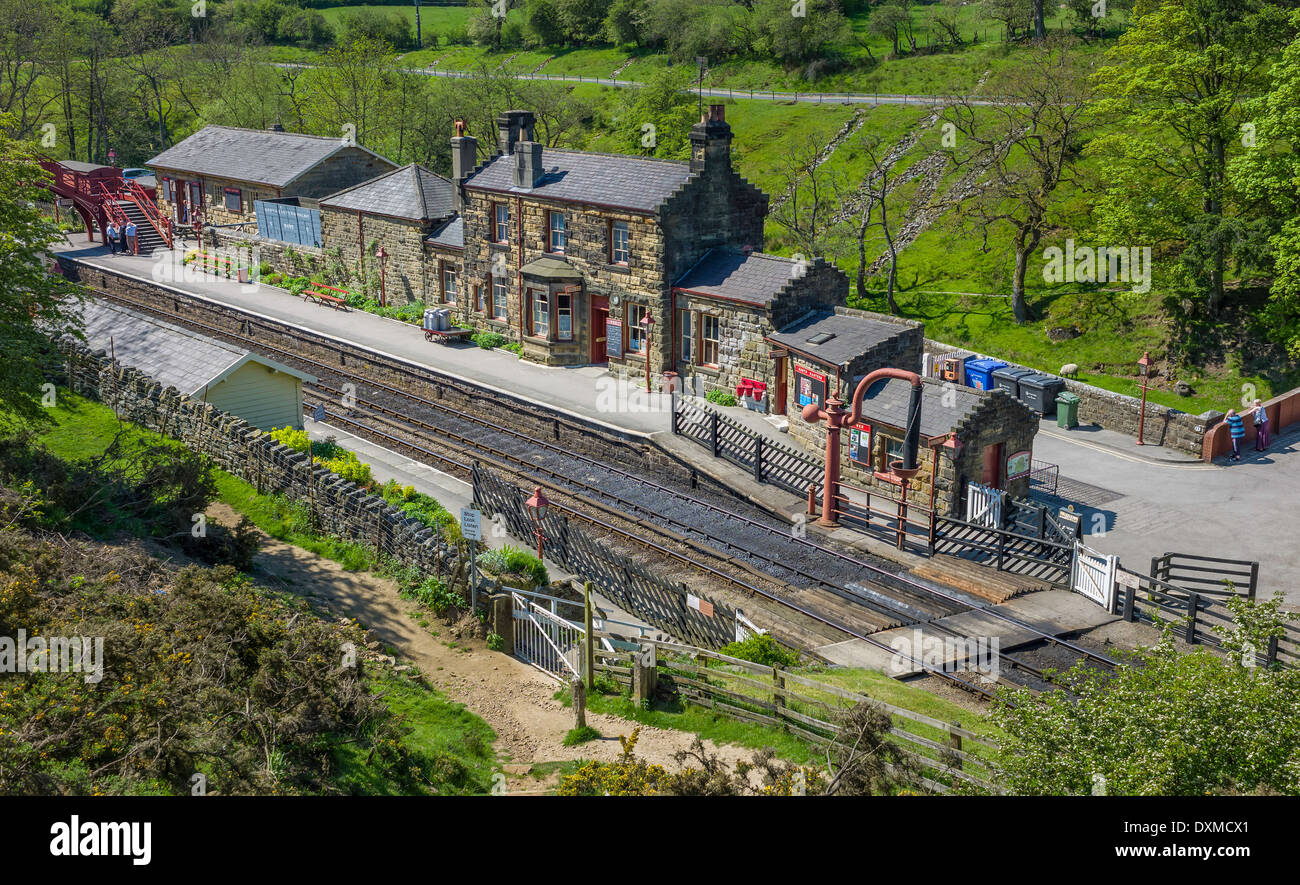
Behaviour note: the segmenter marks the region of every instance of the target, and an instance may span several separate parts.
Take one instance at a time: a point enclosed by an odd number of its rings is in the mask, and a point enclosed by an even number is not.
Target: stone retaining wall
[[[117,364],[103,351],[92,352],[82,344],[65,344],[65,370],[69,388],[113,407],[124,419],[180,441],[194,451],[210,457],[222,469],[254,485],[260,492],[281,494],[292,501],[309,504],[318,529],[325,534],[369,546],[427,574],[460,577],[458,550],[435,530],[352,483],[318,466],[312,469],[307,455],[287,448],[247,422],[162,385],[135,369]]]
[[[1222,420],[1222,413],[1213,411],[1195,415],[1147,401],[1142,437],[1146,444],[1161,445],[1201,457],[1205,432]],[[1080,397],[1078,419],[1081,424],[1091,424],[1136,438],[1141,410],[1140,399],[1070,379],[1064,379],[1067,390]],[[971,354],[981,357],[985,355],[941,342],[925,339],[926,351],[932,354]]]

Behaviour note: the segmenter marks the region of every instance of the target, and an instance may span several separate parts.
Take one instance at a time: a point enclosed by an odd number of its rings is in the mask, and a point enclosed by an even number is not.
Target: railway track
[[[920,623],[928,631],[965,639],[961,633],[934,621],[975,607],[1034,636],[1037,640],[1100,666],[1114,666],[1109,658],[1034,628],[958,592],[920,581],[880,564],[805,537],[786,522],[731,494],[724,504],[576,452],[495,420],[367,378],[362,379],[318,360],[189,318],[181,318],[113,292],[97,291],[103,298],[264,351],[291,365],[296,364],[324,379],[309,387],[322,403],[344,402],[344,384],[362,381],[367,391],[345,415],[338,409],[329,412],[331,421],[357,433],[441,464],[454,474],[469,475],[465,451],[508,474],[545,487],[562,498],[564,511],[631,545],[651,551],[744,594],[747,606],[758,602],[802,648],[855,637],[881,649],[894,650],[870,634],[892,627]],[[1032,688],[1051,685],[1043,669],[1008,653],[999,653],[1001,667],[1025,678]],[[990,692],[948,673],[919,668],[984,696]],[[1003,677],[1003,684],[1026,685]]]

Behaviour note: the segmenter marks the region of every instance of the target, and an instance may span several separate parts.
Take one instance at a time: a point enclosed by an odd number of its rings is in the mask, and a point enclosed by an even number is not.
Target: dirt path
[[[333,615],[356,618],[379,642],[422,670],[432,684],[450,698],[461,703],[488,722],[498,735],[497,748],[511,787],[517,782],[520,789],[536,789],[540,782],[531,778],[519,781],[533,764],[581,759],[612,760],[622,751],[617,737],[630,734],[635,724],[623,719],[589,712],[586,721],[604,737],[575,747],[563,747],[564,736],[574,725],[571,711],[553,698],[560,684],[538,670],[510,656],[489,650],[481,639],[452,640],[450,629],[429,615],[427,628],[409,613],[417,609],[415,603],[400,598],[395,582],[371,574],[346,571],[336,562],[261,534],[263,545],[254,562],[255,576],[273,587],[297,594]],[[673,754],[690,746],[693,734],[643,726],[637,746],[638,757],[671,767]],[[730,763],[751,758],[753,751],[747,748],[705,742],[710,751]],[[209,516],[229,526],[238,523],[238,514],[219,502],[208,509]]]

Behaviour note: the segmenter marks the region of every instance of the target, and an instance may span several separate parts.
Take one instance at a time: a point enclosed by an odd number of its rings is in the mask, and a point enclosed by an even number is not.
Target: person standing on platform
[[[1240,461],[1240,445],[1245,436],[1244,422],[1242,417],[1233,409],[1229,409],[1226,415],[1225,420],[1229,427],[1233,453],[1231,457],[1231,461]]]
[[[129,220],[124,230],[128,244],[128,253],[134,255],[138,254],[137,229],[133,221]]]
[[[1254,424],[1256,432],[1255,446],[1257,451],[1265,451],[1270,443],[1269,422],[1267,412],[1260,399],[1255,399],[1252,404]]]

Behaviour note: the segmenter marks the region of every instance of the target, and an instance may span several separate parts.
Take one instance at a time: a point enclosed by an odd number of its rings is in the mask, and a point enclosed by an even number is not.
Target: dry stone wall
[[[318,466],[313,469],[306,454],[287,448],[247,422],[163,385],[133,368],[117,364],[103,351],[93,352],[79,343],[65,344],[65,370],[69,388],[111,406],[126,420],[185,443],[189,448],[212,459],[222,469],[254,485],[260,492],[281,494],[292,501],[309,505],[318,529],[328,535],[370,546],[406,565],[413,566],[430,575],[459,575],[459,552],[436,531],[347,480]]]

